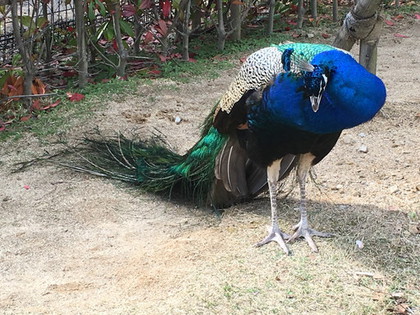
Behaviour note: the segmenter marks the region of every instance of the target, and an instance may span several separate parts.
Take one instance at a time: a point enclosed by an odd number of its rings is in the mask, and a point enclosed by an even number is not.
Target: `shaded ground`
[[[316,240],[321,252],[314,255],[303,241],[290,244],[294,256],[287,257],[273,244],[256,249],[252,245],[266,235],[265,226],[269,221],[269,203],[266,195],[251,203],[229,208],[220,216],[207,210],[169,202],[110,181],[61,170],[51,166],[36,166],[22,173],[10,174],[14,162],[24,161],[52,148],[27,134],[18,143],[0,143],[0,312],[8,314],[34,313],[185,314],[294,314],[378,314],[418,307],[420,281],[418,220],[420,199],[420,143],[419,134],[420,74],[419,20],[414,20],[397,31],[411,37],[407,38],[394,38],[395,28],[385,28],[379,53],[378,75],[386,82],[389,96],[385,109],[371,122],[345,132],[333,152],[316,168],[316,184],[310,183],[310,216],[314,227],[337,234],[334,239]],[[147,137],[158,128],[178,151],[185,152],[198,138],[198,127],[210,108],[220,96],[236,72],[227,70],[216,80],[198,79],[194,83],[184,84],[160,80],[140,86],[135,96],[123,102],[110,102],[105,108],[92,114],[92,122],[88,125],[77,121],[67,137],[76,138],[96,126],[110,134],[115,130],[132,133],[136,136]],[[292,194],[282,204],[281,225],[288,231],[299,219],[295,210],[296,194]],[[363,241],[364,249],[356,249],[355,240]],[[363,144],[368,147],[367,154],[357,151]],[[180,125],[173,122],[175,115],[182,118]]]

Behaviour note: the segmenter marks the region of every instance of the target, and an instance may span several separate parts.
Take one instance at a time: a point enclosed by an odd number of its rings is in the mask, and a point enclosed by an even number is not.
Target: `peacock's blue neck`
[[[283,124],[306,131],[321,134],[337,132],[347,128],[351,128],[369,120],[378,112],[385,102],[386,92],[383,82],[377,77],[369,72],[359,64],[348,54],[338,50],[330,50],[316,55],[310,64],[328,66],[332,72],[321,101],[318,112],[313,112],[309,98],[305,97],[302,88],[304,84],[302,75],[290,73],[280,73],[272,86],[263,93],[263,101],[259,108],[251,111],[249,118],[250,124],[257,123],[255,116],[259,116],[259,126],[277,124]]]

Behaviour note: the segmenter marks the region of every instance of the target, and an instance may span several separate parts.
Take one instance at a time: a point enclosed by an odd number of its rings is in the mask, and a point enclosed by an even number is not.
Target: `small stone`
[[[357,248],[362,249],[364,247],[364,243],[360,240],[356,240],[356,244]]]
[[[339,190],[343,189],[343,185],[342,184],[338,184],[330,189],[335,190]]]
[[[305,36],[307,36],[307,38],[314,38],[315,35],[311,33],[309,33]]]
[[[366,134],[362,132],[362,133],[357,134],[361,137],[365,137],[366,135]]]
[[[394,185],[390,187],[388,188],[390,189],[388,189],[391,194],[393,194],[399,191],[398,186]]]
[[[353,138],[349,135],[344,135],[342,138],[342,142],[345,144],[354,144],[355,142]]]
[[[408,231],[412,234],[415,235],[420,234],[420,223],[418,223],[412,222],[414,223],[409,223]]]
[[[181,120],[182,121],[181,117],[177,116],[176,116],[174,120],[174,121],[176,124],[180,124]]]
[[[366,153],[368,152],[368,147],[365,145],[361,145],[358,149],[359,152]]]

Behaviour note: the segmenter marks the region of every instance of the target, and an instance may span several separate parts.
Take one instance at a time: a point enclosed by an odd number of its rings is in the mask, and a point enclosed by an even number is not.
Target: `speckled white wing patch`
[[[266,85],[279,73],[283,71],[281,60],[282,52],[276,47],[267,47],[255,52],[248,57],[240,69],[238,74],[222,97],[218,105],[218,110],[222,110],[228,113],[230,112],[234,105],[242,96],[246,92],[251,89],[258,89],[262,88]]]

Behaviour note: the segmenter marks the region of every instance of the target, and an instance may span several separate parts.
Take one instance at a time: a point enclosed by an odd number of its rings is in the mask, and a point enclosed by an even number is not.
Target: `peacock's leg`
[[[286,254],[289,254],[289,250],[284,240],[285,239],[289,238],[289,236],[281,231],[278,223],[277,204],[277,195],[278,183],[280,167],[281,160],[275,160],[271,165],[267,167],[267,174],[269,190],[270,197],[271,211],[271,226],[268,230],[269,233],[268,236],[255,245],[258,247],[262,246],[268,243],[273,241],[278,243],[283,250],[284,250]]]
[[[307,174],[308,174],[312,164],[313,159],[316,158],[312,154],[308,153],[301,156],[299,161],[298,170],[298,180],[300,191],[300,203],[299,208],[301,216],[300,222],[292,228],[296,231],[287,241],[292,241],[300,237],[304,237],[313,251],[316,252],[318,251],[317,247],[315,243],[312,239],[312,236],[327,237],[333,236],[332,234],[328,233],[319,232],[310,228],[309,226],[307,213],[306,206],[306,195],[305,186]]]

